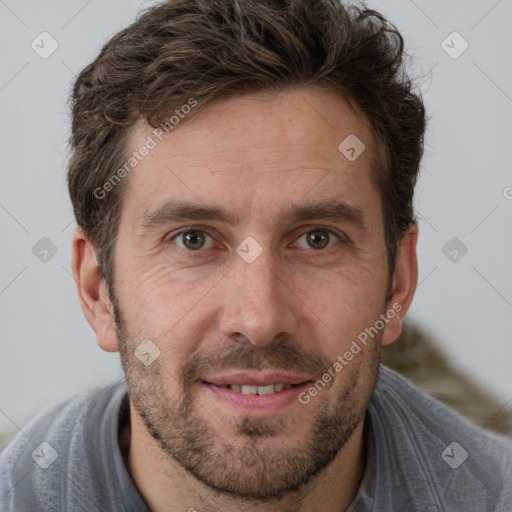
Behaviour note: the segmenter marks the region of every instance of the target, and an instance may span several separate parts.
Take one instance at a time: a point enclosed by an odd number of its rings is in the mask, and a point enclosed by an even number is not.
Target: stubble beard
[[[203,484],[219,493],[244,500],[266,502],[278,500],[309,482],[333,461],[363,420],[377,380],[380,355],[380,337],[373,340],[373,345],[365,348],[369,353],[341,371],[352,373],[337,391],[335,400],[330,398],[334,389],[324,390],[311,400],[311,404],[318,400],[316,416],[309,430],[299,443],[292,447],[286,445],[287,430],[293,428],[288,417],[265,418],[245,417],[218,420],[208,414],[194,397],[197,384],[190,378],[201,366],[192,362],[187,370],[183,369],[179,380],[180,396],[170,392],[166,383],[178,380],[166,371],[162,355],[149,368],[142,365],[133,354],[135,345],[117,303],[113,302],[122,363],[126,378],[130,400],[149,433],[172,464],[177,463]],[[232,349],[239,352],[229,360],[245,360],[245,367],[260,367],[263,360],[272,362],[272,367],[281,367],[277,362],[301,360],[305,356],[293,346],[285,343],[272,350],[270,358],[252,351],[253,347],[247,345]],[[302,404],[305,421],[310,421],[311,406]],[[218,432],[234,432],[233,441],[223,440]],[[208,356],[202,354],[202,364],[207,364]]]

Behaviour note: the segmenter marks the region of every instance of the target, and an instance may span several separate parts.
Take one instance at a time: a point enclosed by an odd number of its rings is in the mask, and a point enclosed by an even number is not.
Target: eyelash
[[[347,241],[348,240],[345,235],[341,235],[334,231],[323,226],[311,226],[299,236],[297,240],[306,234],[315,231],[324,231],[336,237],[339,242],[334,246],[327,249],[321,249],[317,251],[311,250],[311,252],[325,252],[339,244]],[[185,233],[195,231],[205,233],[213,239],[215,238],[205,229],[201,226],[196,227],[188,227],[182,229],[170,236],[166,242],[166,245],[172,244],[177,237]],[[200,249],[196,251],[184,249],[174,244],[179,251],[187,255],[187,257],[202,257],[207,249]]]

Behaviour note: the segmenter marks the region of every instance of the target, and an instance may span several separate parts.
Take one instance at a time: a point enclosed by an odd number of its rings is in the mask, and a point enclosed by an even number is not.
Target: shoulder
[[[82,466],[84,473],[90,470],[92,445],[107,421],[106,413],[113,400],[118,400],[125,393],[125,385],[123,381],[117,381],[105,386],[89,389],[54,407],[40,414],[25,427],[0,454],[0,502],[6,506],[6,512],[17,510],[62,510],[62,493],[71,474]]]
[[[404,478],[416,477],[424,493],[428,493],[432,503],[457,510],[465,506],[474,507],[467,510],[504,510],[512,498],[512,439],[492,432],[467,422],[451,409],[418,389],[411,383],[387,367],[381,366],[378,381],[369,410],[376,437],[377,449]]]

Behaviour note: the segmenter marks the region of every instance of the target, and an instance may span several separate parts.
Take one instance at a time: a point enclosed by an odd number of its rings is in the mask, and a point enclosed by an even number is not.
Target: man
[[[413,192],[422,152],[425,118],[423,105],[402,69],[402,39],[394,27],[375,11],[344,5],[337,0],[169,0],[149,10],[106,44],[97,59],[80,73],[74,88],[69,188],[79,227],[73,235],[73,270],[83,311],[104,351],[120,351],[126,381],[82,395],[35,420],[0,456],[0,494],[4,510],[273,511],[311,511],[510,510],[512,446],[506,439],[474,427],[385,367],[379,367],[380,347],[397,339],[417,283],[416,243],[418,232],[412,209]]]

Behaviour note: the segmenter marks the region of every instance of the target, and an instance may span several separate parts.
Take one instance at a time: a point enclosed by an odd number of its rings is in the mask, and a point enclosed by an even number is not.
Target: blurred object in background
[[[424,392],[448,405],[464,418],[482,427],[501,433],[512,435],[512,413],[492,395],[484,391],[467,376],[453,368],[449,363],[447,359],[428,336],[417,327],[404,324],[403,333],[394,343],[383,347],[382,351],[381,362],[404,376]]]

